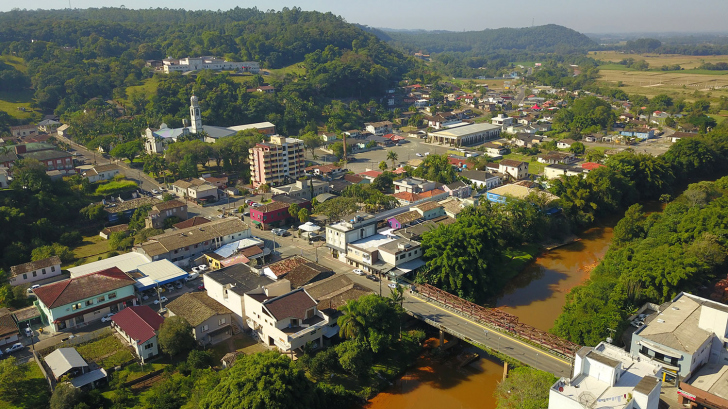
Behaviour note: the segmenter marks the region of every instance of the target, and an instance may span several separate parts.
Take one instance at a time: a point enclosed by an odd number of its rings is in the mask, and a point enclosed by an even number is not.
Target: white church
[[[190,99],[191,103],[190,110],[190,127],[187,127],[185,122],[183,128],[169,128],[165,123],[161,124],[159,129],[147,128],[142,136],[145,140],[145,149],[148,154],[157,153],[162,154],[170,143],[175,142],[182,136],[195,135],[204,132],[203,136],[199,137],[208,143],[214,143],[217,139],[234,135],[238,132],[250,129],[256,129],[260,132],[267,135],[272,135],[276,134],[275,125],[269,122],[265,122],[234,126],[230,127],[222,127],[207,125],[203,125],[200,110],[198,98],[194,94]]]

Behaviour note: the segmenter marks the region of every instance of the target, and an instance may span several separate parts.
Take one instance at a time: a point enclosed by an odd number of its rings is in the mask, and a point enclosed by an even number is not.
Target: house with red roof
[[[374,170],[367,170],[367,171],[357,174],[357,175],[369,180],[371,182],[373,182],[376,177],[377,177],[383,173],[382,171]]]
[[[129,276],[116,266],[101,271],[44,285],[34,290],[38,302],[37,306],[44,324],[49,324],[53,332],[69,329],[99,320],[110,313],[116,313],[127,307],[135,305],[137,300],[134,291],[135,280]]]
[[[605,167],[605,165],[593,162],[586,162],[581,164],[581,167],[588,172],[601,167]]]
[[[146,305],[128,307],[113,316],[111,322],[111,327],[117,331],[121,336],[135,351],[138,357],[143,360],[156,356],[159,352],[157,336],[160,327],[164,320],[159,314]]]

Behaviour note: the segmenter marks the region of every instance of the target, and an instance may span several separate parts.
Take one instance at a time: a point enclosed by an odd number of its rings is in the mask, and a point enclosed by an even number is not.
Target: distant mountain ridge
[[[430,53],[457,52],[486,53],[513,50],[535,52],[584,51],[597,46],[596,42],[584,34],[560,25],[551,24],[535,27],[487,29],[480,31],[455,32],[447,31],[407,31],[379,29],[368,27],[361,27],[376,35],[381,39],[398,45],[409,51],[421,51]]]

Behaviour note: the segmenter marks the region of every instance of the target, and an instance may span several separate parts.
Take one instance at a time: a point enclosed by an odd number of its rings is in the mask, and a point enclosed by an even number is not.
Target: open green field
[[[125,102],[130,102],[129,98],[132,93],[140,92],[143,95],[150,97],[156,94],[157,85],[157,81],[154,77],[143,80],[141,85],[127,87],[126,92],[127,96]]]
[[[644,60],[653,68],[658,68],[664,65],[672,65],[677,64],[688,70],[696,68],[704,63],[709,62],[713,63],[720,62],[728,62],[728,55],[706,56],[697,56],[666,54],[631,54],[612,51],[592,51],[588,53],[589,57],[604,61],[614,62],[618,62],[624,59],[632,58],[635,60]]]
[[[96,258],[100,256],[104,258],[110,251],[108,241],[97,235],[94,236],[84,237],[81,245],[73,249],[73,254],[77,259],[88,258],[93,258],[88,261],[96,261]]]
[[[299,75],[305,75],[305,69],[301,63],[295,63],[291,65],[283,68],[277,69],[262,69],[261,72],[262,73],[266,71],[270,72],[271,75],[279,75],[284,76],[289,73]]]
[[[543,173],[544,167],[545,169],[546,164],[541,163],[536,160],[532,160],[535,156],[531,157],[531,156],[515,153],[511,153],[503,156],[504,159],[509,159],[521,161],[529,163],[529,173],[534,174],[539,174]]]
[[[638,94],[653,97],[659,94],[667,94],[673,97],[681,97],[689,101],[697,99],[695,93],[698,92],[697,97],[704,97],[704,93],[710,92],[713,98],[728,94],[728,75],[720,74],[696,74],[685,71],[638,71],[621,69],[623,70],[600,70],[600,82],[612,87],[621,82],[620,89],[628,94]]]
[[[0,95],[0,110],[7,112],[11,116],[18,119],[30,119],[37,114],[34,113],[30,106],[33,99],[33,91],[29,89],[21,91],[3,91]],[[13,56],[5,55],[0,57],[0,61],[14,67],[21,72],[27,72],[27,66],[22,58]],[[23,107],[25,111],[18,109]]]

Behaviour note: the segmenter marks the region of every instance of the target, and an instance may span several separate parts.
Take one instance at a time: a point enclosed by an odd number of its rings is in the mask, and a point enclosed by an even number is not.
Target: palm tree
[[[394,151],[390,150],[387,154],[386,160],[390,160],[392,163],[392,169],[395,169],[395,163],[398,159],[398,154]]]
[[[339,336],[349,339],[353,339],[363,335],[364,322],[363,318],[358,315],[349,303],[348,303],[340,308],[344,314],[338,318],[337,323],[340,327]]]
[[[403,306],[404,298],[404,290],[402,286],[398,283],[397,283],[396,287],[391,291],[390,296],[390,300],[394,305],[398,305],[401,307]]]
[[[265,194],[269,192],[270,192],[271,189],[269,184],[266,183],[259,186],[258,188],[263,194],[263,200],[265,200]]]

